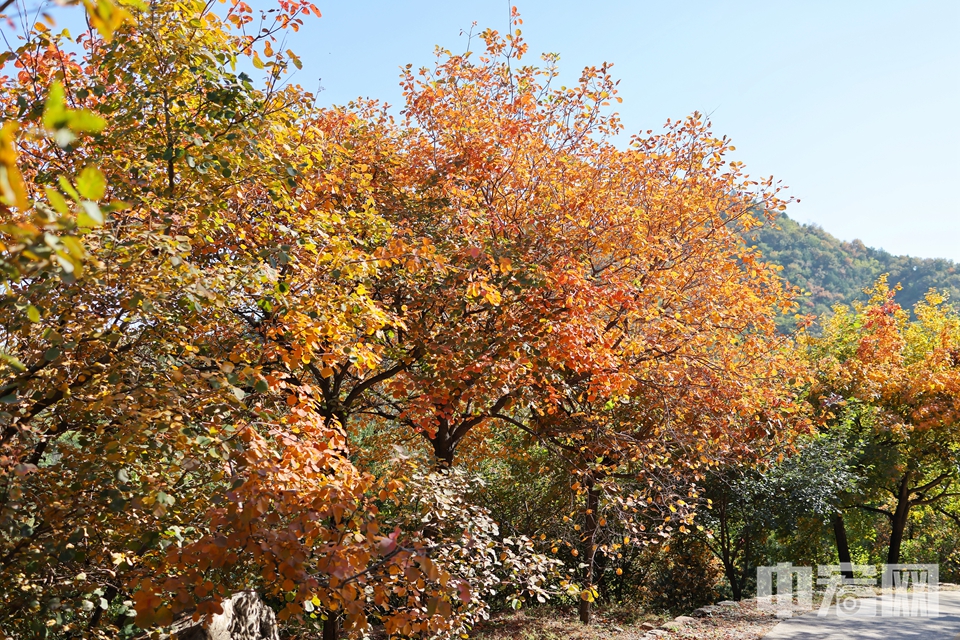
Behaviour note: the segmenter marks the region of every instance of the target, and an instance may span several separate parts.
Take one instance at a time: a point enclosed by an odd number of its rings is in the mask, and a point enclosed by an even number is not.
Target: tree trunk
[[[852,564],[846,532],[842,513],[838,512],[832,516],[832,522],[842,577],[845,579],[853,579]]]
[[[322,640],[339,640],[340,633],[339,616],[335,613],[331,611],[327,611],[327,619],[323,621]]]
[[[434,450],[436,464],[438,469],[449,469],[453,467],[455,452],[455,446],[447,440],[440,438],[438,433],[438,437],[430,441]]]
[[[887,560],[887,564],[899,564],[901,547],[903,536],[911,505],[910,500],[910,482],[912,478],[912,472],[907,470],[901,482],[898,493],[898,500],[895,512],[891,520],[891,534],[889,550]]]
[[[719,520],[719,545],[720,557],[724,570],[725,575],[730,585],[734,601],[740,601],[742,597],[742,591],[740,587],[739,575],[735,562],[737,552],[731,539],[727,514],[727,502],[724,498],[715,504],[717,516]]]
[[[456,446],[459,442],[454,439],[453,431],[449,426],[445,420],[442,420],[432,437],[425,433],[429,440],[434,452],[436,464],[438,470],[449,469],[453,467]]]
[[[594,570],[597,545],[596,540],[598,529],[599,492],[592,478],[587,480],[587,497],[585,518],[583,560],[586,565],[584,579],[586,589],[592,590],[594,586]],[[579,619],[582,624],[591,624],[591,602],[581,597],[579,604]]]
[[[734,599],[738,601],[743,598],[744,592],[750,572],[750,563],[752,542],[753,542],[752,532],[748,527],[744,527],[740,533],[743,546],[742,568],[739,578],[739,583],[735,591],[738,597]]]
[[[731,591],[733,600],[738,602],[742,600],[742,587],[740,579],[740,575],[735,565],[731,562],[724,561],[723,563],[726,576],[731,587]]]
[[[87,630],[88,632],[97,627],[101,619],[104,609],[100,607],[97,607],[89,620]],[[104,594],[104,599],[111,604],[118,593],[117,587],[113,585],[109,585]]]

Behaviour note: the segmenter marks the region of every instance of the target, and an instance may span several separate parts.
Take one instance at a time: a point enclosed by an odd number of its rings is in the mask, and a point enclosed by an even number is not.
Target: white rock
[[[205,628],[202,622],[196,623],[189,619],[176,623],[172,630],[177,640],[280,640],[274,612],[253,591],[243,591],[222,602],[223,614],[213,615],[210,626]]]

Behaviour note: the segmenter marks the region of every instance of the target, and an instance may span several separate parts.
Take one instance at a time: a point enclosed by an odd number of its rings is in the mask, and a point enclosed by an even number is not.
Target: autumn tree
[[[871,481],[857,507],[885,516],[891,529],[886,563],[899,563],[904,532],[912,510],[918,506],[937,505],[957,496],[958,421],[960,378],[960,322],[941,294],[932,291],[913,309],[913,317],[895,302],[896,288],[890,288],[883,277],[869,291],[869,302],[836,307],[832,315],[822,320],[822,336],[804,334],[801,339],[817,372],[811,396],[825,426],[832,429],[838,420],[854,415],[856,428],[865,441],[864,467]]]
[[[638,469],[660,456],[683,466],[686,455],[734,432],[751,438],[779,430],[776,414],[783,404],[774,381],[790,366],[782,361],[772,320],[790,301],[773,268],[742,242],[742,234],[785,206],[774,181],[752,182],[738,164],[725,161],[730,141],[716,139],[699,116],[669,125],[666,134],[638,136],[630,150],[619,150],[609,139],[621,129],[616,117],[605,112],[617,89],[606,68],[587,69],[575,88],[553,88],[556,69],[522,66],[523,41],[483,32],[486,51],[478,60],[443,52],[435,69],[405,75],[408,162],[394,172],[413,186],[392,220],[398,228],[417,227],[457,269],[445,277],[437,297],[404,299],[410,336],[422,331],[419,356],[375,393],[375,405],[364,412],[401,440],[408,432],[424,434],[437,458],[449,466],[460,443],[471,435],[482,448],[480,432],[495,419],[518,427],[576,455],[572,468],[587,474],[583,486],[592,486],[609,475],[633,475],[642,486],[647,480]],[[585,538],[594,539],[597,488],[587,494]],[[673,450],[644,456],[641,447],[664,439],[669,430]],[[748,431],[730,413],[759,417]],[[586,543],[585,555],[592,559],[597,545]],[[711,415],[712,422],[692,419],[696,415]]]
[[[295,358],[296,372],[311,362],[317,327],[323,327],[329,354],[350,354],[364,368],[368,354],[361,337],[391,318],[357,287],[356,276],[379,265],[367,239],[388,228],[368,207],[363,176],[351,165],[346,150],[329,144],[298,154],[290,141],[313,142],[323,133],[300,120],[312,99],[296,87],[277,89],[277,80],[295,55],[274,50],[277,30],[297,27],[312,5],[288,3],[259,22],[245,4],[235,2],[222,17],[204,3],[113,7],[114,23],[98,19],[105,6],[91,5],[91,22],[100,29],[80,34],[73,45],[43,23],[21,34],[24,44],[7,54],[17,73],[4,79],[4,259],[6,288],[2,307],[6,371],[3,383],[3,627],[28,633],[114,633],[134,620],[143,628],[169,623],[180,611],[215,612],[230,589],[256,587],[287,605],[280,618],[348,609],[348,624],[366,623],[365,606],[345,607],[370,567],[416,567],[417,550],[378,533],[374,501],[396,495],[350,464],[342,429],[317,404],[321,393],[275,365]],[[322,157],[324,178],[315,189],[343,194],[335,204],[298,191],[294,177]],[[288,567],[287,541],[275,529],[299,524],[310,554]],[[231,68],[244,56],[268,75],[263,88]],[[298,265],[318,266],[337,285],[321,288]],[[308,308],[288,311],[282,300],[295,288]],[[291,488],[306,483],[313,489],[291,503]]]
[[[408,635],[458,632],[484,609],[481,600],[505,578],[538,566],[527,544],[516,544],[514,570],[469,556],[492,548],[485,542],[468,545],[449,566],[438,565],[474,534],[491,533],[479,513],[450,540],[419,531],[380,531],[381,509],[404,512],[412,475],[395,472],[377,478],[353,465],[345,430],[370,393],[416,361],[445,333],[407,324],[458,298],[463,287],[448,292],[451,254],[439,254],[429,233],[388,212],[407,196],[400,132],[376,105],[317,111],[309,94],[280,80],[297,56],[279,49],[279,31],[298,28],[314,5],[288,2],[258,18],[246,4],[234,1],[221,15],[208,3],[91,6],[91,23],[98,27],[73,41],[43,24],[23,32],[24,44],[10,53],[17,74],[4,78],[3,170],[5,298],[2,306],[5,362],[3,432],[3,628],[27,632],[104,634],[165,625],[182,612],[213,613],[232,590],[255,587],[280,606],[280,620],[318,621],[328,637],[378,621]],[[244,59],[266,76],[261,83],[234,69]],[[529,576],[531,590],[543,580]]]
[[[16,72],[3,80],[0,150],[3,262],[0,499],[0,623],[18,633],[112,635],[168,625],[179,614],[209,615],[236,589],[256,588],[276,606],[284,623],[320,626],[328,639],[375,624],[407,636],[456,635],[486,614],[485,598],[514,582],[541,598],[552,566],[524,537],[501,535],[489,513],[461,499],[471,481],[452,466],[465,452],[485,452],[491,428],[511,428],[552,453],[575,481],[583,526],[565,542],[586,568],[572,589],[588,603],[596,591],[596,554],[616,554],[621,542],[603,542],[605,517],[616,518],[621,531],[645,543],[688,528],[705,468],[753,455],[751,442],[782,437],[794,409],[790,384],[778,383],[791,368],[773,320],[791,301],[775,270],[741,239],[786,205],[777,182],[751,180],[699,114],[636,137],[626,150],[612,143],[621,126],[609,107],[617,91],[608,66],[587,69],[574,87],[557,87],[553,57],[541,68],[521,63],[526,46],[517,34],[482,33],[483,55],[441,52],[434,70],[404,72],[405,110],[397,120],[375,101],[321,110],[308,92],[284,81],[299,59],[280,45],[284,29],[299,29],[313,4],[284,0],[263,14],[236,0],[217,12],[213,3],[87,3],[93,28],[72,39],[44,23],[23,30],[21,45],[6,55]],[[379,445],[421,440],[443,471],[428,470],[365,438],[373,433]]]
[[[615,97],[615,84],[606,68],[587,69],[575,88],[553,88],[556,70],[522,65],[523,40],[483,32],[485,51],[479,58],[441,52],[435,69],[405,73],[406,109],[400,131],[372,140],[364,152],[381,213],[410,247],[419,236],[430,249],[430,261],[411,260],[404,275],[382,270],[364,286],[386,308],[402,310],[403,327],[370,337],[382,352],[395,351],[366,382],[354,381],[344,397],[358,431],[381,430],[378,442],[409,442],[409,435],[423,434],[437,459],[449,467],[465,439],[482,449],[485,429],[498,420],[544,437],[591,431],[601,422],[610,435],[596,439],[590,454],[657,440],[676,423],[677,453],[745,430],[725,413],[766,416],[749,429],[749,438],[780,428],[773,417],[781,407],[773,381],[790,368],[781,358],[771,319],[790,303],[775,271],[742,241],[742,234],[785,206],[773,181],[756,182],[743,175],[741,165],[725,161],[730,141],[716,139],[699,116],[669,125],[666,134],[639,136],[630,150],[619,150],[609,139],[620,127],[606,107]],[[334,391],[354,379],[346,366],[337,365],[320,372]],[[382,155],[386,139],[402,140],[402,164]],[[638,458],[638,454],[609,455],[613,467]],[[690,427],[697,412],[716,419]]]

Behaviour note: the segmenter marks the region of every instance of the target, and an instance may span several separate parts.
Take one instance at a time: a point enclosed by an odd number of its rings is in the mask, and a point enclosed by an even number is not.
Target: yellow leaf
[[[15,134],[18,129],[18,123],[8,120],[0,129],[0,201],[10,206],[25,210],[29,208],[29,204],[27,200],[25,186],[17,164],[17,153],[15,139]]]
[[[90,21],[91,26],[98,31],[105,41],[110,42],[115,31],[126,22],[132,22],[133,18],[130,13],[110,0],[82,0]],[[127,3],[136,6],[132,1]]]

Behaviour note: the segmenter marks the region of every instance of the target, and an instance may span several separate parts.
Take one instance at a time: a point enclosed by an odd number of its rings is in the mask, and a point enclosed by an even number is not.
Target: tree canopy
[[[321,15],[311,3],[285,0],[260,13],[244,3],[83,1],[91,28],[75,37],[42,21],[24,29],[17,48],[3,55],[0,142],[0,629],[16,637],[127,637],[167,627],[181,616],[205,619],[237,590],[256,589],[290,632],[359,635],[376,626],[397,637],[454,637],[469,631],[500,601],[515,607],[555,596],[577,599],[585,623],[592,603],[625,566],[687,543],[689,563],[701,562],[695,536],[713,540],[708,483],[731,467],[749,478],[775,458],[781,484],[817,467],[795,458],[797,435],[832,426],[834,396],[873,407],[870,424],[908,449],[890,468],[907,474],[909,510],[956,480],[944,455],[928,463],[930,441],[956,456],[938,435],[956,428],[956,319],[931,292],[912,325],[881,282],[870,302],[836,311],[821,337],[782,335],[776,320],[795,309],[795,291],[748,237],[779,219],[789,202],[776,180],[751,178],[700,113],[639,134],[618,147],[617,84],[607,65],[586,68],[574,86],[559,86],[555,55],[529,65],[521,33],[481,32],[479,52],[439,52],[432,68],[403,70],[400,114],[373,100],[326,108],[288,76],[301,63],[282,38]],[[510,483],[536,466],[545,473],[535,498],[560,509],[544,523],[521,524]],[[798,511],[838,509],[834,496],[796,489]]]

